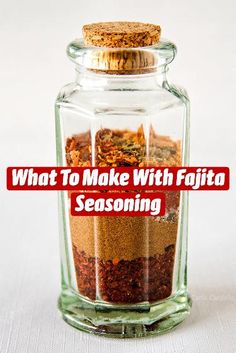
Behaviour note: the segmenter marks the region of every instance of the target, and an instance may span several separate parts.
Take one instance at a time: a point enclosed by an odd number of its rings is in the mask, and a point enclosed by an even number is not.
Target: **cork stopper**
[[[152,72],[156,69],[156,56],[151,52],[146,49],[152,45],[155,45],[159,40],[161,31],[160,26],[156,25],[137,22],[104,22],[85,25],[83,28],[84,41],[86,45],[97,47],[99,49],[94,50],[91,58],[96,72],[102,72],[112,74],[117,74],[121,75],[126,74],[140,74]]]
[[[96,23],[85,25],[83,27],[83,33],[85,44],[90,45],[101,47],[116,48],[132,48],[143,47],[153,45],[159,41],[160,37],[161,29],[159,25],[137,22],[102,22],[100,23]]]
[[[93,66],[97,68],[92,70],[92,71],[117,75],[127,75],[138,74],[149,73],[154,71],[156,66],[156,59],[153,53],[137,50],[133,51],[123,49],[125,50],[115,50],[101,51],[97,50],[92,53],[92,58]]]

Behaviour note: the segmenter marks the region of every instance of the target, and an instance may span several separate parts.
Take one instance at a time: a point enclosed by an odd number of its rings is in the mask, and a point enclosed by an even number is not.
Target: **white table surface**
[[[108,353],[131,352],[166,353],[236,353],[236,250],[235,181],[235,131],[235,106],[236,52],[231,49],[235,43],[235,2],[230,0],[222,1],[197,1],[184,0],[180,2],[147,0],[144,5],[136,6],[134,1],[127,0],[95,2],[90,0],[80,2],[73,0],[54,1],[11,0],[0,3],[0,41],[1,45],[0,66],[1,118],[0,135],[0,302],[0,353]],[[191,157],[192,165],[224,165],[232,167],[232,187],[230,192],[192,192],[190,200],[189,261],[189,287],[193,300],[191,316],[173,332],[156,338],[125,340],[105,339],[82,333],[69,326],[60,318],[56,305],[60,289],[57,213],[57,198],[55,192],[11,192],[5,190],[5,167],[17,165],[55,165],[55,144],[53,112],[54,99],[60,87],[73,78],[73,65],[65,58],[65,45],[78,35],[82,24],[89,21],[124,19],[158,22],[162,24],[164,36],[172,39],[178,44],[179,54],[171,68],[172,79],[188,88],[192,103]]]

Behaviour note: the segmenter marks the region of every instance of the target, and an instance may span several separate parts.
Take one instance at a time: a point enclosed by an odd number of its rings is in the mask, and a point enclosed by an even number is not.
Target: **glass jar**
[[[64,319],[70,324],[84,331],[115,337],[135,337],[153,335],[167,331],[182,322],[189,313],[191,303],[188,295],[186,278],[188,198],[187,192],[166,191],[166,214],[162,217],[70,216],[70,192],[62,191],[59,196],[60,237],[62,290],[59,302],[59,307]],[[167,79],[168,64],[175,58],[176,48],[173,43],[163,40],[154,45],[136,48],[113,48],[89,46],[84,44],[83,40],[75,40],[68,47],[68,55],[76,65],[76,80],[62,88],[56,102],[56,133],[58,166],[77,166],[81,167],[96,166],[179,166],[188,164],[189,146],[189,102],[186,91],[170,84]]]

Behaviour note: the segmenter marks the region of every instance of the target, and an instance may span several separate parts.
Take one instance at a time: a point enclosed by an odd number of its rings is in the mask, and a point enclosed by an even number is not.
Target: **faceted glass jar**
[[[166,214],[162,217],[70,216],[70,192],[64,191],[59,193],[59,210],[62,289],[59,304],[63,317],[68,323],[84,331],[115,337],[139,337],[157,334],[167,331],[183,321],[189,312],[191,303],[188,295],[186,278],[188,197],[187,192],[166,191]],[[56,100],[56,133],[58,166],[86,167],[91,166],[136,166],[179,166],[188,164],[189,144],[189,101],[185,90],[169,84],[166,76],[168,65],[174,58],[176,51],[175,45],[167,41],[162,41],[154,46],[142,48],[115,49],[88,47],[79,40],[71,43],[68,47],[68,55],[76,64],[77,80],[63,87]]]

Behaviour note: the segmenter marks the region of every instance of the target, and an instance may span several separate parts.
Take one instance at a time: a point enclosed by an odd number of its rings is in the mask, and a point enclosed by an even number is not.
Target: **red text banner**
[[[161,193],[152,192],[140,193],[127,192],[122,193],[118,192],[114,193],[110,192],[106,193],[96,192],[91,193],[71,193],[71,215],[74,216],[155,216],[153,217],[162,216],[165,214],[165,196]]]
[[[130,190],[158,190],[229,190],[229,167],[145,167],[47,167],[7,167],[7,190],[71,190],[75,191],[84,190]]]

